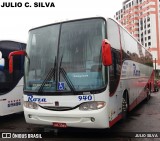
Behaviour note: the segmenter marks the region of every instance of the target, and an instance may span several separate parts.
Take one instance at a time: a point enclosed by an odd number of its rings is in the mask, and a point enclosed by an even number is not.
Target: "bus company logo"
[[[33,95],[27,95],[28,97],[28,101],[31,102],[37,102],[41,103],[42,101],[42,103],[47,102],[46,98],[34,98]]]
[[[140,76],[140,70],[138,69],[137,68],[135,64],[133,64],[133,76]]]
[[[15,100],[12,100],[8,101],[8,107],[20,106],[21,104],[21,100],[19,99]]]

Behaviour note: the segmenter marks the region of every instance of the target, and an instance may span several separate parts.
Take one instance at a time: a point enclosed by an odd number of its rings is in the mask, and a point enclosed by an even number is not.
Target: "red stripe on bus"
[[[116,118],[111,121],[109,121],[109,127],[111,127],[112,126],[122,118],[122,115],[120,113]]]
[[[133,101],[131,105],[129,105],[129,111],[130,111],[134,108],[141,102],[145,99],[143,98],[147,98],[143,96],[144,94],[144,92],[143,92],[137,97],[139,98],[137,98]],[[109,121],[109,127],[113,126],[115,123],[122,119],[122,114],[119,114],[116,118],[111,121]]]

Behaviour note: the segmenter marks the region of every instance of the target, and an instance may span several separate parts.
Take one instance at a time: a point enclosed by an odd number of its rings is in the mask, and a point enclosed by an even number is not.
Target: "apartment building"
[[[135,37],[152,53],[154,62],[154,68],[156,68],[156,70],[160,70],[160,0],[125,0],[122,5],[124,7],[118,11],[116,13],[114,17],[117,20]]]

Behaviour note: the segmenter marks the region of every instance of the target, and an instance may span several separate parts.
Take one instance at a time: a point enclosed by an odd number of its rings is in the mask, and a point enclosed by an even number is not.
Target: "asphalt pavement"
[[[130,112],[126,121],[120,121],[114,125],[111,129],[101,130],[70,128],[64,129],[56,130],[51,127],[50,127],[28,124],[25,122],[24,115],[23,113],[16,114],[2,117],[0,117],[0,132],[3,133],[8,133],[13,132],[25,134],[26,132],[29,133],[41,133],[44,135],[48,136],[47,138],[37,139],[31,139],[32,141],[35,140],[45,140],[64,141],[76,140],[83,141],[87,140],[98,141],[139,141],[143,140],[147,141],[154,140],[156,141],[160,140],[160,92],[156,92],[151,94],[151,99],[148,101],[144,101],[139,105],[132,111]],[[153,135],[154,137],[147,138],[142,135],[146,135],[142,133],[145,133]],[[138,137],[139,138],[133,138],[134,135]],[[23,140],[21,139],[12,139],[15,140]],[[0,139],[1,140],[9,140],[7,139]],[[156,135],[158,135],[158,139],[157,137]],[[28,140],[30,139],[25,139]]]

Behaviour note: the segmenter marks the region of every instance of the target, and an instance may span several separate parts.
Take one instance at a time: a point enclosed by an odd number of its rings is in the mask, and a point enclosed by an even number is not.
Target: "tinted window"
[[[1,41],[0,44],[0,51],[2,55],[0,58],[0,95],[5,94],[11,91],[17,84],[22,77],[23,76],[24,66],[23,68],[24,62],[24,57],[22,56],[15,56],[13,59],[14,64],[13,67],[14,68],[13,75],[10,75],[8,70],[9,68],[9,63],[8,56],[10,52],[18,50],[24,50],[26,46],[25,44],[16,42],[8,41]]]
[[[121,57],[120,44],[119,29],[117,23],[112,20],[108,20],[107,24],[108,38],[109,41],[111,45],[112,49],[112,60],[113,62],[111,67],[110,65],[109,72],[110,70],[109,74],[110,78],[109,76],[110,82],[110,92],[111,96],[116,90],[118,86],[120,77],[121,67]]]

